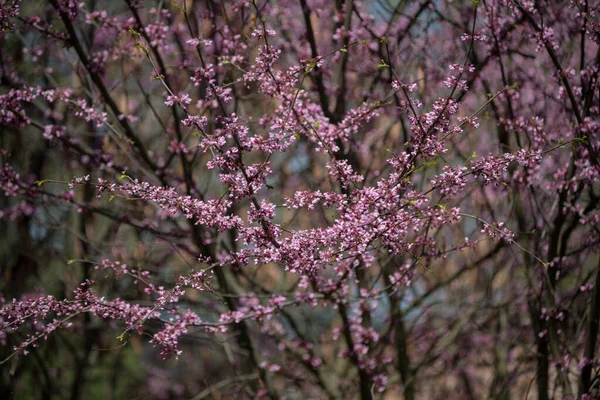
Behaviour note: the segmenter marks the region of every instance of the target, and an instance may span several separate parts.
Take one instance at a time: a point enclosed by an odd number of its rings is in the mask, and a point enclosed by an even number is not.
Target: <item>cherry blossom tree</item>
[[[600,83],[600,2],[588,0],[373,0],[206,0],[146,1],[0,0],[0,225],[1,231],[0,336],[1,394],[3,398],[322,398],[593,399],[600,395],[600,357],[597,350],[600,316]]]

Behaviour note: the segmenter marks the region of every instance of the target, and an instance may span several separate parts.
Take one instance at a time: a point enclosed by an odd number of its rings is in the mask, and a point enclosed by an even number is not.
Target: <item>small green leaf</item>
[[[183,11],[183,8],[178,4],[174,1],[173,2],[172,0],[171,5],[174,7],[182,11]]]
[[[310,72],[317,66],[317,63],[314,61],[310,60],[306,62],[305,68],[305,72],[309,73]]]
[[[140,48],[140,49],[145,52],[144,53],[148,54],[148,51],[146,47],[140,43],[136,43],[136,47]]]
[[[46,180],[39,180],[34,182],[38,187],[45,183],[46,182],[48,181]]]

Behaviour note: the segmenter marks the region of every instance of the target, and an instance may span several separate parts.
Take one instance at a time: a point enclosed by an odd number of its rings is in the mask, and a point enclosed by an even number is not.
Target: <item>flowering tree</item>
[[[588,0],[554,1],[504,0],[439,1],[215,0],[140,1],[0,0],[0,108],[2,269],[0,319],[2,397],[143,398],[382,398],[486,398],[592,399],[599,395],[600,245],[600,93],[600,2]]]

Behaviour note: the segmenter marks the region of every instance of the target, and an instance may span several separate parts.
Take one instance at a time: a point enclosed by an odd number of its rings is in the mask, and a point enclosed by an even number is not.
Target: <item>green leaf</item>
[[[174,1],[173,2],[172,0],[171,5],[174,7],[180,10],[181,11],[183,11],[183,8],[178,4]]]
[[[310,72],[317,66],[317,63],[315,61],[309,60],[310,61],[306,61],[305,70],[305,72],[309,73]]]
[[[39,180],[34,182],[38,187],[45,183],[46,182],[48,181],[46,180]]]
[[[145,52],[144,53],[148,54],[148,50],[147,49],[144,45],[140,43],[136,43],[136,47],[140,48],[140,49]]]

